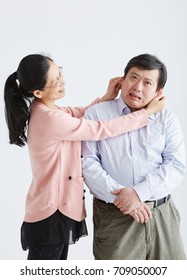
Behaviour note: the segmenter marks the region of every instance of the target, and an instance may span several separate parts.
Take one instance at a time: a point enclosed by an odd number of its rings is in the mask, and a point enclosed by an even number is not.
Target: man
[[[185,171],[185,155],[182,131],[174,114],[169,109],[163,109],[162,111],[150,116],[148,126],[121,136],[97,142],[84,142],[82,151],[83,157],[83,174],[86,183],[94,197],[93,209],[94,231],[94,237],[93,250],[95,259],[146,259],[150,260],[161,259],[186,259],[180,234],[180,216],[170,195],[172,190],[182,181]],[[148,54],[142,54],[131,59],[126,66],[121,84],[121,95],[118,99],[96,105],[87,110],[85,118],[95,120],[106,120],[144,108],[153,98],[162,92],[167,79],[167,71],[165,65],[155,56]]]

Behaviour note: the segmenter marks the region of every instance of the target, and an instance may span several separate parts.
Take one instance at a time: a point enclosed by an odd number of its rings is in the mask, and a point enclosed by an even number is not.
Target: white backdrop
[[[0,49],[1,74],[0,79],[1,98],[0,103],[0,165],[1,169],[0,200],[0,260],[22,260],[27,258],[27,252],[22,251],[20,243],[20,228],[23,218],[25,197],[31,181],[31,173],[27,147],[22,148],[8,144],[8,135],[4,117],[3,89],[5,80],[9,74],[16,70],[19,62],[26,54],[42,52],[51,55],[55,62],[64,68],[64,73],[66,84],[66,97],[60,101],[60,105],[70,106],[86,105],[96,97],[101,95],[105,92],[109,78],[123,74],[123,70],[129,59],[136,55],[147,52],[156,55],[166,64],[168,71],[168,80],[164,91],[167,98],[167,104],[177,115],[183,128],[186,146],[187,146],[186,105],[186,99],[187,27],[187,0],[159,0],[155,1],[147,0],[135,1],[119,0],[23,0],[0,0],[0,34],[1,38]],[[89,236],[83,238],[75,245],[70,245],[69,259],[79,260],[83,259],[87,260],[93,259],[92,250],[92,198],[87,190],[86,202],[88,215],[87,220]],[[187,176],[179,187],[173,192],[173,197],[181,215],[181,230],[186,251],[187,253]]]

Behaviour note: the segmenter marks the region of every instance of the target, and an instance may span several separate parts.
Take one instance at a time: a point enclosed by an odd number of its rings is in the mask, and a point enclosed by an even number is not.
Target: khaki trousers
[[[180,233],[180,215],[174,204],[173,200],[170,198],[167,202],[153,209],[153,203],[147,204],[151,207],[153,217],[146,223],[138,223],[129,215],[125,215],[116,207],[112,204],[107,204],[94,198],[93,209],[94,234],[93,249],[94,256],[96,260],[184,260],[186,257],[184,250]]]

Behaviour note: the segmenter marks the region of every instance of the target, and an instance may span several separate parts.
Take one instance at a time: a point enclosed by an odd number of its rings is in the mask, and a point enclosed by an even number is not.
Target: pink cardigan
[[[126,116],[111,120],[107,122],[103,121],[96,121],[86,120],[82,118],[86,108],[67,108],[59,107],[56,109],[52,109],[39,102],[34,101],[31,110],[31,116],[28,129],[28,145],[31,163],[33,178],[26,199],[26,211],[24,219],[27,222],[35,222],[46,218],[53,214],[57,209],[65,215],[75,220],[80,221],[86,217],[84,198],[84,187],[81,164],[81,140],[98,140],[114,136],[145,126],[148,122],[147,112],[143,109]]]

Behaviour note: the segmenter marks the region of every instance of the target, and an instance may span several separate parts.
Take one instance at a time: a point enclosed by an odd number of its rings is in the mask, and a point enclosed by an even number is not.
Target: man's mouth
[[[141,99],[138,95],[134,93],[130,93],[130,96],[133,98],[141,100]]]

